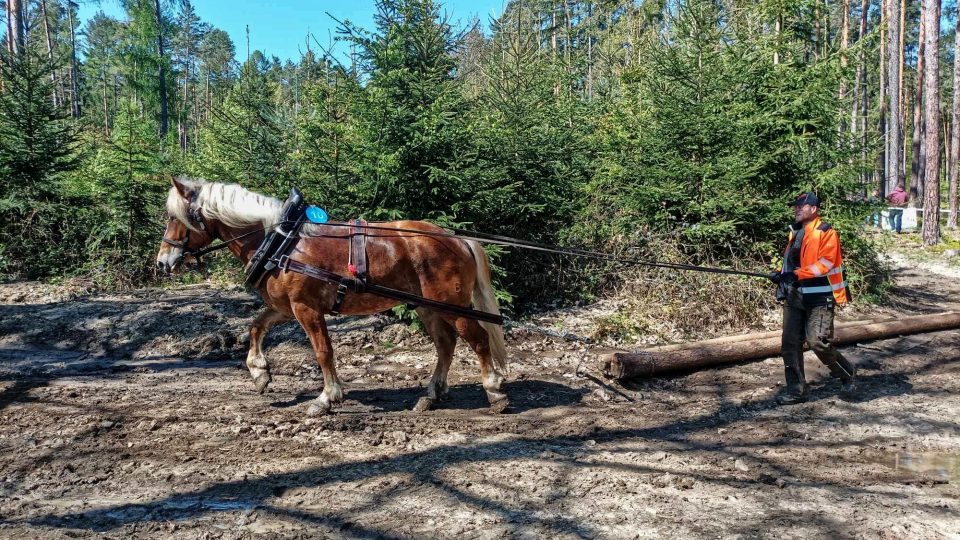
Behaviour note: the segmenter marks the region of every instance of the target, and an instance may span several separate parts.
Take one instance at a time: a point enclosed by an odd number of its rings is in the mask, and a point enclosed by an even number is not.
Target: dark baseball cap
[[[820,200],[815,193],[811,192],[804,192],[797,196],[796,199],[789,203],[788,202],[788,206],[800,206],[809,204],[810,205],[820,207]]]

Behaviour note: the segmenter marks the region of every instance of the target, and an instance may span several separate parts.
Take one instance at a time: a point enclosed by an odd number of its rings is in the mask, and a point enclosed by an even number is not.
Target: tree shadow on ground
[[[637,441],[657,441],[676,452],[708,452],[723,457],[749,456],[779,474],[792,475],[791,464],[776,465],[767,456],[749,450],[776,445],[777,439],[751,440],[749,444],[724,445],[696,440],[716,432],[719,427],[761,418],[774,407],[770,398],[743,404],[720,403],[717,408],[695,416],[676,418],[642,427],[598,430],[572,435],[527,436],[462,445],[446,444],[393,456],[338,463],[256,477],[250,480],[218,482],[203,488],[171,494],[151,502],[121,504],[63,515],[56,511],[24,521],[0,520],[8,524],[87,529],[102,532],[147,520],[186,520],[241,508],[256,508],[264,512],[303,523],[339,529],[357,537],[395,537],[390,530],[362,524],[364,513],[393,503],[407,491],[399,488],[378,491],[352,507],[329,510],[293,508],[276,504],[275,499],[296,488],[317,488],[341,483],[362,482],[399,475],[411,478],[412,483],[436,490],[452,503],[481,509],[511,523],[527,524],[545,531],[592,538],[599,532],[593,525],[561,514],[552,515],[537,507],[481,496],[450,480],[450,470],[459,464],[486,463],[491,467],[506,460],[525,459],[549,460],[574,470],[586,467],[610,467],[634,473],[671,473],[672,468],[652,462],[646,464],[604,463],[604,459],[584,461],[584,456],[593,455],[592,441],[626,445],[630,452]],[[840,497],[887,496],[872,492],[866,485],[849,485],[825,472],[820,475],[792,480],[793,489],[827,490]],[[868,400],[911,392],[913,386],[900,374],[864,377],[863,392]],[[764,483],[763,479],[722,472],[683,472],[699,481],[739,487]],[[565,390],[561,385],[539,381],[523,381],[509,390],[523,403],[523,393],[539,394]],[[823,534],[848,534],[847,525],[827,515],[803,523]],[[464,404],[482,403],[482,388],[462,384],[458,391],[477,394],[464,400]],[[820,443],[800,441],[798,445],[811,447],[859,444],[853,441]],[[865,415],[860,422],[888,423],[888,414],[877,416]],[[358,391],[360,401],[369,400],[378,391]],[[959,425],[946,422],[934,429],[958,429]],[[949,511],[923,506],[924,511],[944,513]],[[778,514],[780,519],[793,523],[792,516]],[[399,393],[409,392],[412,401],[414,389],[402,389]],[[619,453],[617,446],[607,448],[607,452]],[[543,457],[544,448],[549,448],[553,454]],[[771,511],[780,503],[770,500]],[[570,392],[570,399],[576,399],[576,392]]]
[[[510,400],[510,406],[505,413],[521,413],[533,410],[559,406],[570,406],[578,404],[588,392],[588,388],[576,388],[553,382],[534,379],[507,382],[502,385]],[[376,387],[353,389],[346,391],[344,409],[348,412],[355,407],[355,403],[364,408],[364,412],[398,412],[412,410],[417,401],[426,394],[424,388],[417,386],[400,388]],[[433,408],[437,410],[485,410],[489,408],[489,401],[481,384],[477,383],[452,385],[449,390],[449,399],[437,402]],[[302,404],[317,397],[319,392],[300,393],[292,399],[272,402],[271,407],[286,408]]]

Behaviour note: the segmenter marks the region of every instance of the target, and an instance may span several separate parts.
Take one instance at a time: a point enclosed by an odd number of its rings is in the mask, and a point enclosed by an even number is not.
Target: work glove
[[[779,285],[782,283],[788,285],[796,283],[797,279],[796,273],[791,271],[791,272],[782,273],[778,271],[769,273],[768,277],[773,283]]]

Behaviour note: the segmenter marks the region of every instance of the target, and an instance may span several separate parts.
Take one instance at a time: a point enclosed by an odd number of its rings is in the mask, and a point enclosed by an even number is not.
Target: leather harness
[[[429,299],[415,294],[374,284],[369,282],[366,247],[367,231],[367,222],[358,218],[351,223],[349,236],[348,267],[353,277],[345,276],[320,267],[309,265],[292,259],[289,253],[299,240],[299,232],[306,220],[306,205],[299,190],[292,188],[290,198],[284,203],[280,214],[281,222],[274,232],[268,233],[247,266],[245,284],[255,290],[265,277],[275,269],[279,269],[283,272],[294,272],[337,285],[336,296],[329,312],[334,315],[339,314],[347,292],[368,293],[398,300],[414,306],[424,307],[490,323],[502,325],[504,320],[501,315]]]

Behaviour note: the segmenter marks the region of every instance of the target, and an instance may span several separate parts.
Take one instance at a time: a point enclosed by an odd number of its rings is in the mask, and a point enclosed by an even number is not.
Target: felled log
[[[781,331],[775,331],[727,337],[678,345],[656,347],[635,352],[620,352],[609,355],[604,359],[603,370],[608,377],[619,379],[628,379],[651,376],[674,371],[684,371],[780,355],[781,343]],[[879,322],[862,321],[836,325],[834,343],[840,345],[913,334],[960,328],[960,313],[952,311]]]

